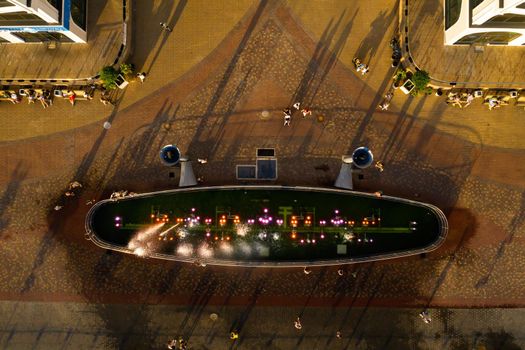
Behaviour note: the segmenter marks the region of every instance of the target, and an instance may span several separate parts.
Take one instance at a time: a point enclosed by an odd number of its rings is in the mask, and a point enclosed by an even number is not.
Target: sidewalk
[[[525,346],[525,332],[521,323],[525,316],[525,309],[429,309],[432,323],[426,324],[418,317],[419,309],[350,308],[346,309],[284,307],[286,308],[259,307],[254,298],[254,304],[244,307],[209,307],[203,301],[187,307],[172,306],[60,303],[0,302],[0,348],[5,349],[51,349],[165,349],[168,340],[182,335],[192,349],[257,349],[304,350],[375,349],[404,350],[413,348],[429,350],[454,349],[494,350],[507,349],[519,349]],[[229,338],[230,330],[236,330],[240,336],[234,343]],[[301,319],[302,330],[295,329],[293,322],[299,314]],[[210,313],[217,313],[218,319],[214,322],[210,318]],[[336,338],[336,331],[341,331],[341,339]]]
[[[521,69],[524,54],[523,47],[485,46],[483,52],[475,52],[473,46],[444,46],[444,11],[443,7],[444,1],[428,0],[408,0],[408,41],[410,52],[416,66],[423,70],[427,71],[436,82],[440,82],[445,86],[450,86],[449,82],[458,83],[457,87],[470,87],[525,88],[525,75]],[[406,17],[401,32],[405,34]],[[405,9],[405,1],[401,1],[402,5]]]

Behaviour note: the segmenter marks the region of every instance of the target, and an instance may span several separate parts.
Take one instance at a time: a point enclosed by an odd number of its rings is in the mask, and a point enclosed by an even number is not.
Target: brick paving
[[[257,303],[242,307],[224,307],[196,304],[186,308],[174,305],[139,305],[60,303],[39,303],[1,302],[0,309],[3,315],[9,316],[0,321],[0,347],[4,349],[152,349],[165,349],[167,341],[180,335],[189,340],[190,348],[195,350],[214,349],[370,349],[489,349],[519,349],[525,345],[525,336],[519,320],[524,318],[524,310],[508,309],[456,309],[452,310],[430,309],[432,323],[424,324],[413,309],[396,308],[390,309],[363,307],[329,309],[322,313],[315,307],[292,307],[286,308],[262,307]],[[234,342],[229,340],[230,329],[235,329],[241,336]],[[298,314],[301,318],[302,330],[296,330],[292,324]],[[44,317],[49,320],[43,327],[37,320]],[[215,322],[210,319],[211,312],[219,316]],[[336,330],[340,330],[341,338],[336,338]]]
[[[2,242],[0,281],[0,297],[11,300],[85,301],[91,303],[116,302],[171,304],[229,305],[248,304],[254,296],[265,305],[328,306],[343,308],[356,305],[455,306],[523,306],[525,301],[525,277],[520,262],[524,261],[524,154],[518,139],[505,148],[484,143],[485,133],[477,130],[479,138],[464,137],[460,132],[447,132],[437,129],[441,115],[454,113],[454,109],[436,108],[434,123],[419,117],[419,113],[432,116],[432,98],[400,99],[390,113],[374,113],[376,94],[361,78],[331,56],[325,45],[318,45],[293,22],[279,2],[262,3],[248,14],[223,44],[207,58],[206,74],[189,74],[112,113],[112,128],[106,132],[99,123],[38,138],[0,144],[0,162],[7,165],[0,172],[0,182],[5,190],[0,195],[0,238]],[[161,262],[103,251],[84,239],[83,224],[87,199],[107,197],[113,190],[125,188],[135,193],[176,187],[178,178],[171,179],[156,157],[159,147],[172,141],[192,157],[208,157],[208,165],[195,165],[196,174],[203,175],[207,184],[236,184],[234,165],[254,161],[255,147],[275,147],[280,164],[278,184],[331,186],[337,174],[341,154],[348,154],[357,145],[367,144],[385,164],[385,172],[365,171],[365,179],[357,181],[357,188],[432,202],[445,210],[450,220],[450,235],[442,248],[425,256],[347,267],[358,274],[338,277],[334,268],[319,268],[306,277],[300,269],[265,269],[197,268],[191,265]],[[291,128],[283,128],[280,110],[299,98],[317,114],[325,115],[325,123],[294,117]],[[85,185],[78,197],[67,199],[60,195],[74,178]],[[270,110],[270,119],[260,119],[261,110]],[[58,202],[65,207],[59,212],[51,210]]]

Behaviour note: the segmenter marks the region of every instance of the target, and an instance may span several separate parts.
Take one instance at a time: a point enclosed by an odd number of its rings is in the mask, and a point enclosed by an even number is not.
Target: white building
[[[87,40],[87,0],[0,0],[0,43],[20,43],[53,41],[85,43]]]
[[[497,45],[520,46],[525,44],[525,0],[445,0],[445,45]]]

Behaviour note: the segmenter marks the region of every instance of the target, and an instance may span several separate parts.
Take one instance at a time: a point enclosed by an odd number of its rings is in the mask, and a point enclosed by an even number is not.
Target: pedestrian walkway
[[[0,302],[0,348],[21,350],[38,349],[164,349],[169,340],[183,338],[191,349],[211,348],[219,350],[232,348],[231,329],[235,328],[240,337],[235,339],[235,349],[257,349],[266,348],[287,350],[316,349],[375,349],[404,350],[415,347],[430,350],[455,349],[519,349],[525,347],[525,332],[521,323],[525,316],[525,309],[429,309],[432,320],[428,325],[420,319],[418,309],[353,308],[349,309],[270,307],[220,307],[198,306],[178,307],[167,305],[141,305],[11,302]],[[298,313],[301,314],[301,328],[293,327]],[[217,312],[217,320],[211,320],[210,315]]]

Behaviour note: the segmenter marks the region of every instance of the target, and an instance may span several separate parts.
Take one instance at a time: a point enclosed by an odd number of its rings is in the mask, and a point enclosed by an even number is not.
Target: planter
[[[409,94],[415,87],[415,84],[409,79],[408,78],[400,88],[400,90],[404,92],[405,94]]]

